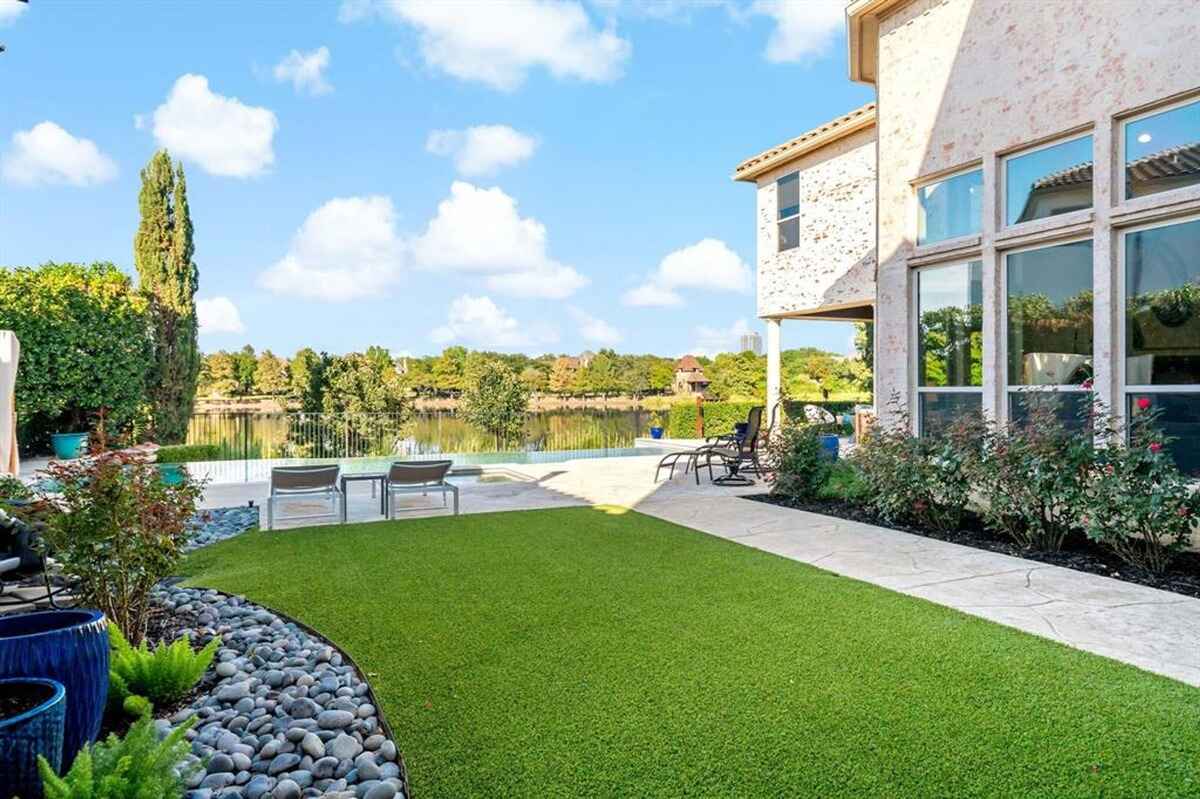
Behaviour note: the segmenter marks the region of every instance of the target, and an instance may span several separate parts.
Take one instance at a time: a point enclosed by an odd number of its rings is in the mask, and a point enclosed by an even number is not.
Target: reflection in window
[[[1009,418],[1018,425],[1023,424],[1032,417],[1048,415],[1054,418],[1066,428],[1076,430],[1091,429],[1090,415],[1092,395],[1089,391],[1066,391],[1019,390],[1010,392]]]
[[[982,391],[971,391],[969,392],[924,392],[919,395],[919,429],[922,435],[931,435],[946,430],[958,420],[965,416],[972,415],[979,416],[982,412]]]
[[[918,385],[931,387],[962,386],[982,386],[982,261],[974,261],[967,264],[924,269],[918,273]]]
[[[1093,153],[1092,136],[1089,135],[1036,150],[1027,154],[1008,158],[1005,162],[1005,186],[1006,224],[1010,225],[1092,207]]]
[[[1126,199],[1200,183],[1200,100],[1193,103],[1129,122],[1125,126]]]
[[[923,436],[945,429],[963,414],[981,413],[983,347],[982,324],[982,261],[968,263],[926,268],[917,271],[918,426]]]
[[[1158,410],[1157,423],[1168,439],[1166,448],[1173,456],[1182,472],[1200,478],[1200,392],[1182,393],[1130,393],[1127,411],[1132,419],[1139,414]]]
[[[778,252],[798,247],[799,229],[799,184],[798,173],[792,173],[777,180]]]
[[[974,234],[980,231],[982,212],[982,170],[973,170],[918,189],[919,213],[918,245]]]
[[[1008,383],[1015,386],[1077,386],[1092,377],[1093,331],[1092,241],[1081,241],[1007,255],[1007,339]]]
[[[1125,238],[1126,322],[1126,385],[1200,385],[1200,220],[1128,233]]]

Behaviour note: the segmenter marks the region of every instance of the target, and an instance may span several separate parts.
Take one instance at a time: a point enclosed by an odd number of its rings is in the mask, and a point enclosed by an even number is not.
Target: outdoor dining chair
[[[394,519],[397,511],[394,496],[404,494],[441,492],[443,501],[443,507],[447,507],[447,493],[453,496],[453,515],[459,515],[459,488],[445,480],[454,462],[450,460],[394,462],[389,469],[385,484],[388,510],[388,517]],[[403,511],[421,510],[426,508],[407,508]]]
[[[340,516],[340,503],[344,503],[345,499],[338,487],[339,465],[318,465],[316,466],[300,466],[276,467],[271,470],[270,487],[270,494],[267,500],[267,530],[273,529],[276,502],[287,499],[310,497],[325,499],[330,502],[330,513],[289,516],[288,520],[299,519],[333,517],[336,521]]]

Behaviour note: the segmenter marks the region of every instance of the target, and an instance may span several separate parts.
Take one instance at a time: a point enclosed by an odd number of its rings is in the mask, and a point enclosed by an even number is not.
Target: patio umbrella
[[[0,330],[0,475],[19,475],[19,465],[16,430],[15,388],[17,367],[20,349],[19,341],[13,332]]]

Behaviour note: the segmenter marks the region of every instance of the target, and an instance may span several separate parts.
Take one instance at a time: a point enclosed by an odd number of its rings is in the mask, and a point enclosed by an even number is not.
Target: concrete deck
[[[506,467],[519,480],[463,485],[460,495],[464,513],[601,504],[620,505],[716,536],[926,600],[1200,686],[1200,600],[1098,576],[877,527],[735,498],[740,494],[761,493],[766,487],[724,488],[677,473],[674,480],[655,484],[652,479],[657,455]],[[266,483],[210,486],[204,499],[207,507],[241,504],[252,499],[260,503],[267,493]],[[378,505],[364,484],[352,485],[349,514],[352,521],[379,520]],[[439,508],[407,512],[403,517],[446,513]],[[425,499],[410,496],[404,503],[413,508]],[[280,520],[280,527],[297,524]]]

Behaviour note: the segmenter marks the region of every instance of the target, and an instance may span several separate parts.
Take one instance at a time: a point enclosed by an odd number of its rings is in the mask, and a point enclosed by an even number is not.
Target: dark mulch
[[[26,683],[10,683],[0,687],[0,720],[13,718],[34,708],[52,697],[54,690],[47,685]]]
[[[977,515],[968,513],[960,530],[946,533],[886,522],[859,505],[839,500],[820,500],[802,502],[768,494],[756,494],[742,498],[889,528],[913,534],[1110,577],[1200,599],[1200,552],[1188,551],[1177,556],[1167,573],[1159,575],[1137,569],[1121,561],[1097,544],[1082,536],[1069,538],[1061,552],[1045,552],[1023,547],[1008,538],[985,529]]]

